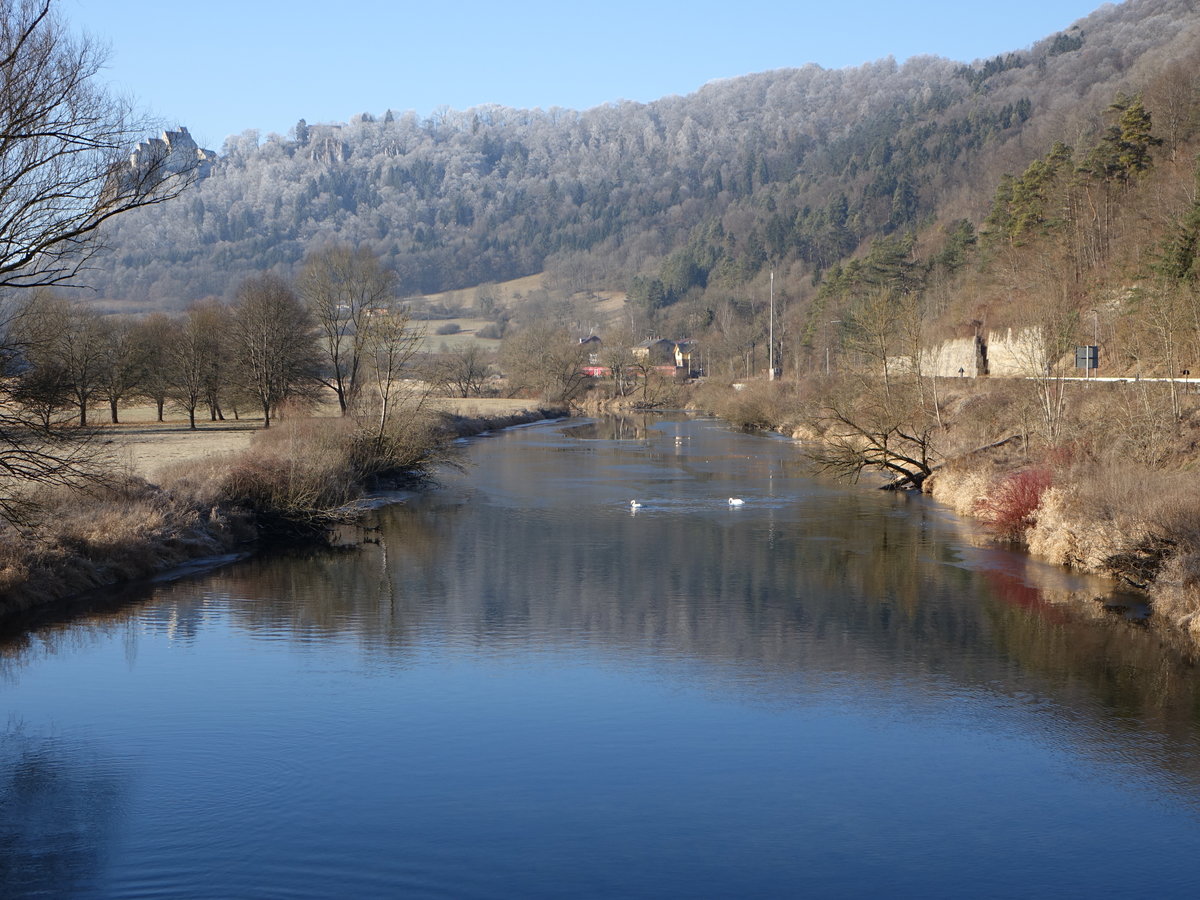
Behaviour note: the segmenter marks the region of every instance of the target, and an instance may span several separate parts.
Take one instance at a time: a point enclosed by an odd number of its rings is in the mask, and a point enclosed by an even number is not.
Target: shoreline
[[[530,406],[510,412],[438,412],[435,425],[422,439],[428,443],[412,469],[395,469],[373,488],[368,479],[348,482],[358,496],[334,509],[272,506],[253,492],[244,498],[210,503],[183,480],[165,487],[134,473],[136,467],[127,463],[122,479],[106,491],[60,499],[69,522],[57,541],[33,537],[8,551],[0,563],[0,626],[10,628],[16,620],[51,617],[78,604],[88,592],[179,578],[248,557],[276,545],[326,542],[339,526],[351,523],[370,507],[403,500],[386,498],[389,488],[404,481],[415,491],[425,479],[422,468],[436,448],[455,441],[515,426],[557,419],[569,414],[566,409]],[[240,470],[262,462],[251,458],[254,437],[283,429],[246,431],[243,449],[205,451],[190,460],[174,460],[173,465],[189,470],[208,469],[225,478],[237,478]],[[327,418],[328,430],[335,430],[340,420]],[[343,471],[334,474],[352,477],[352,473]]]
[[[1080,430],[1056,444],[1033,444],[1017,409],[1008,408],[1002,385],[972,384],[958,394],[945,396],[938,402],[947,425],[940,418],[930,433],[950,436],[929,460],[930,470],[901,488],[928,496],[959,518],[986,526],[994,543],[1018,548],[1033,559],[1077,573],[1105,578],[1119,591],[1143,596],[1150,611],[1145,624],[1159,632],[1166,643],[1187,645],[1191,657],[1200,656],[1200,529],[1194,500],[1197,490],[1186,480],[1200,458],[1194,425],[1181,422],[1179,435],[1157,463],[1138,462],[1109,450],[1114,436],[1106,429]],[[832,448],[844,454],[866,445],[867,435],[858,443],[835,430],[830,440],[822,413],[825,384],[800,381],[783,385],[758,382],[741,392],[714,388],[694,396],[688,406],[713,414],[735,426],[775,431],[808,446],[818,469]],[[1105,407],[1120,399],[1098,392],[1078,399],[1081,409],[1074,414],[1085,422],[1104,422]],[[867,462],[856,471],[861,478],[880,479],[879,488],[895,487],[895,475]],[[988,429],[977,426],[981,416],[991,417]]]
[[[991,531],[989,540],[997,546],[1010,545],[1030,558],[1075,573],[1104,578],[1112,583],[1114,592],[1129,592],[1143,598],[1151,613],[1143,622],[1160,631],[1169,644],[1185,643],[1193,656],[1200,654],[1200,590],[1186,579],[1187,559],[1181,554],[1172,554],[1173,542],[1151,525],[1122,529],[1117,522],[1082,516],[1072,498],[1080,483],[1069,478],[1058,479],[1042,492],[1018,536],[1005,537],[987,511],[1002,503],[1008,482],[1037,466],[993,465],[988,456],[977,451],[963,457],[945,460],[919,487],[909,486],[900,489],[928,496],[958,518],[983,525]],[[881,482],[873,487],[882,490],[894,489],[894,483],[880,473]],[[813,441],[821,438],[808,433],[792,437],[798,441]]]
[[[1009,541],[1032,558],[1071,571],[1110,579],[1117,589],[1143,596],[1150,610],[1148,622],[1174,638],[1186,639],[1194,654],[1200,652],[1200,593],[1183,575],[1187,560],[1171,553],[1172,542],[1158,534],[1153,527],[1123,530],[1114,522],[1081,517],[1069,501],[1076,484],[1064,480],[1045,490],[1021,539]],[[1020,472],[1006,474],[950,464],[936,473],[921,490],[960,518],[988,524],[988,518],[979,512],[995,501],[1002,490],[1006,478]],[[1006,543],[1002,535],[992,537],[996,544]]]

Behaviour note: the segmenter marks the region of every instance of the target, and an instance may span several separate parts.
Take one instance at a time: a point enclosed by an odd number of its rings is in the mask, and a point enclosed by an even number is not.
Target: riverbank
[[[1194,474],[1200,466],[1200,394],[1172,394],[1172,384],[1043,384],[1024,380],[943,379],[923,385],[916,403],[911,384],[893,391],[909,390],[907,409],[879,402],[880,384],[871,381],[816,379],[784,383],[750,382],[739,390],[712,384],[699,391],[691,403],[742,426],[776,430],[805,442],[818,465],[843,474],[867,460],[854,474],[884,471],[870,460],[872,440],[926,460],[929,471],[916,480],[922,490],[960,515],[989,523],[997,542],[1020,545],[1038,559],[1112,579],[1146,594],[1156,625],[1200,648],[1200,487]],[[1042,405],[1048,388],[1059,392],[1051,409]]]
[[[453,440],[489,431],[565,415],[566,411],[509,402],[503,408],[472,401],[446,403],[381,434],[339,418],[320,417],[291,420],[262,431],[251,423],[224,424],[193,432],[141,422],[107,430],[103,436],[110,449],[104,474],[81,490],[56,489],[40,492],[34,515],[20,529],[6,525],[0,535],[0,618],[49,607],[87,590],[147,578],[193,561],[250,551],[273,542],[319,539],[337,524],[355,518],[370,491],[403,486],[416,488],[430,483],[433,467],[450,458]]]

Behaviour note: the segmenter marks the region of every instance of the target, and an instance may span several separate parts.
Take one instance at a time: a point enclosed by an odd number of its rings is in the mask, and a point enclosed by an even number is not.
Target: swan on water
[[[630,505],[631,509],[637,509],[642,507],[644,505],[635,499],[630,501]]]
[[[729,506],[740,506],[744,505],[745,501],[740,498],[729,497],[728,502]]]

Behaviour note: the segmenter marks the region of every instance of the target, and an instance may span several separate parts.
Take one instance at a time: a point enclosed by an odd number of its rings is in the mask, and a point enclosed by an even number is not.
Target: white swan
[[[740,498],[729,497],[728,502],[729,506],[740,506],[744,505],[745,501]]]
[[[643,504],[638,501],[638,500],[634,499],[630,501],[630,505],[631,509],[635,509],[642,508]]]

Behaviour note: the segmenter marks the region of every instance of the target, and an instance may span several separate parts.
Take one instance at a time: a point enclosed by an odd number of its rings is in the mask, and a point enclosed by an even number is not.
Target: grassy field
[[[152,481],[165,469],[186,462],[200,462],[231,455],[248,448],[254,436],[262,431],[261,418],[254,417],[214,422],[198,419],[196,431],[189,430],[186,417],[168,411],[164,423],[157,422],[155,408],[149,405],[122,407],[120,411],[121,425],[105,424],[101,426],[104,440],[109,443],[116,463],[132,473]],[[430,401],[437,408],[459,415],[477,417],[510,415],[535,405],[529,400],[482,398],[443,398]],[[336,407],[328,406],[305,416],[313,418],[337,416]],[[105,415],[106,409],[97,409],[95,416]]]
[[[538,274],[505,282],[408,298],[416,306],[440,307],[448,311],[457,310],[466,312],[477,308],[481,293],[491,297],[499,308],[505,309],[519,318],[521,306],[534,297],[547,295],[543,274]],[[423,320],[421,324],[427,329],[421,349],[426,352],[437,352],[444,348],[453,351],[474,343],[488,350],[498,349],[499,340],[478,337],[477,332],[493,320],[485,318],[465,316],[457,318]],[[555,299],[590,308],[587,318],[595,322],[598,330],[602,332],[619,319],[624,309],[626,297],[625,292],[600,290],[583,293],[568,297],[561,293],[550,293]],[[462,331],[453,335],[436,335],[435,330],[447,324],[457,324]]]
[[[482,338],[476,333],[485,326],[493,324],[491,320],[479,318],[452,318],[446,319],[427,320],[417,324],[424,329],[420,350],[426,352],[456,351],[472,344],[477,344],[486,350],[494,350],[499,348],[501,341],[497,339]],[[453,334],[436,334],[437,329],[447,325],[457,325],[460,330]]]
[[[543,289],[543,274],[536,274],[530,276],[490,285],[485,289],[496,301],[501,306],[513,306],[532,293]],[[469,309],[475,306],[481,287],[472,287],[411,298],[413,300],[452,309],[457,308]]]

